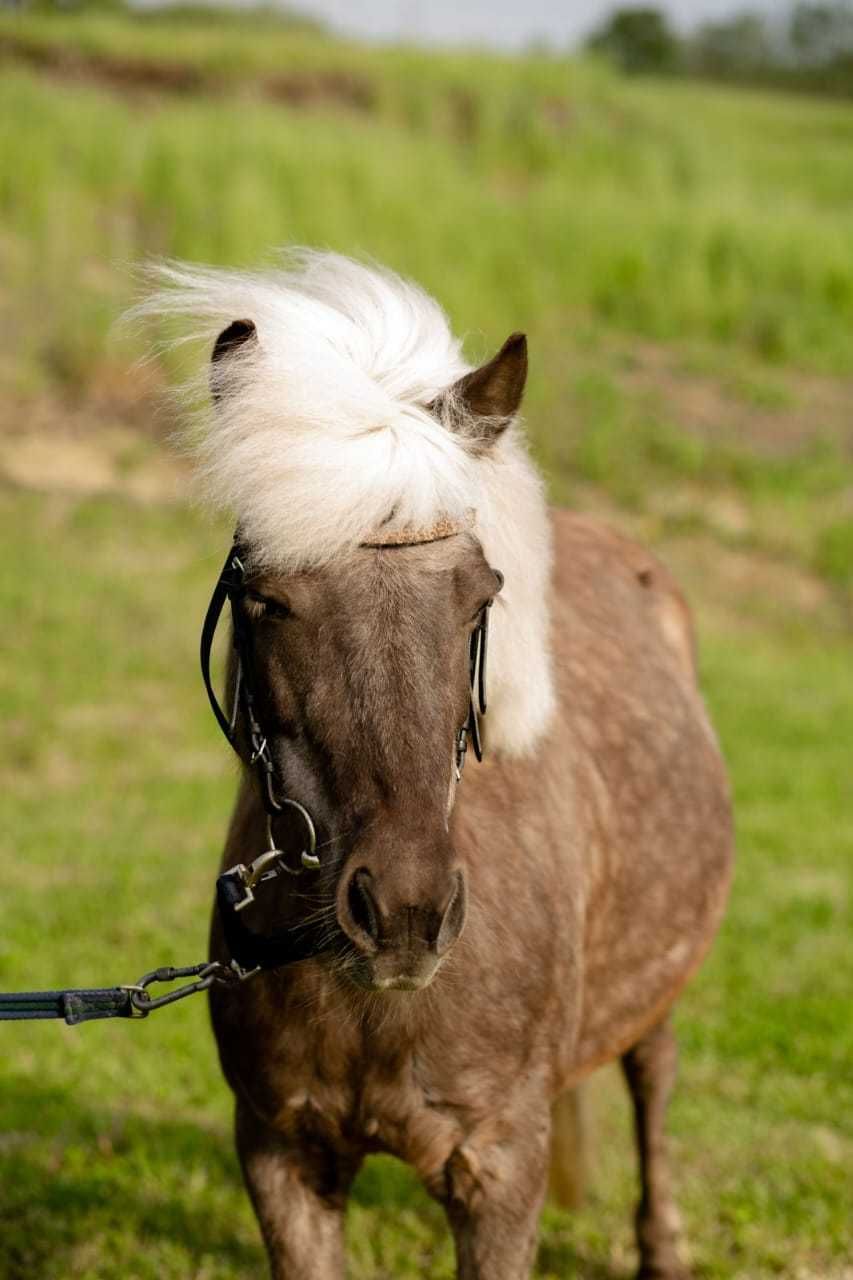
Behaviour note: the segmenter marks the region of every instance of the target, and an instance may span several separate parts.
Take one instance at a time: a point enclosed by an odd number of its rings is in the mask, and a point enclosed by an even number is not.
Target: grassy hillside
[[[0,640],[0,988],[129,981],[154,964],[189,962],[203,955],[211,879],[230,801],[233,767],[211,721],[195,670],[198,625],[229,529],[185,509],[186,474],[161,444],[173,421],[160,400],[176,366],[134,362],[152,336],[110,332],[135,289],[129,268],[150,253],[254,265],[275,245],[298,241],[373,255],[420,279],[445,302],[474,355],[526,327],[532,348],[529,432],[556,499],[598,512],[656,546],[684,583],[698,616],[704,682],[734,778],[741,855],[730,914],[711,959],[679,1007],[683,1076],[671,1117],[679,1184],[699,1280],[849,1280],[849,1169],[853,1163],[853,1029],[846,978],[851,922],[853,537],[851,107],[687,85],[624,82],[598,66],[555,58],[365,50],[275,22],[105,17],[43,19],[2,15],[0,34],[0,608],[7,622]],[[0,1280],[231,1280],[262,1271],[261,1251],[231,1150],[228,1097],[218,1075],[203,1008],[182,1005],[140,1025],[4,1026],[0,1056]],[[625,1105],[613,1073],[591,1084],[597,1155],[589,1206],[576,1217],[546,1209],[537,1276],[616,1280],[630,1273],[633,1169]],[[349,1225],[354,1280],[452,1275],[451,1248],[439,1213],[396,1164],[376,1161],[360,1177]]]
[[[560,487],[568,468],[642,506],[639,475],[648,462],[665,489],[686,470],[723,489],[733,471],[747,470],[772,506],[784,490],[793,518],[771,537],[753,502],[734,532],[845,578],[851,536],[838,443],[848,437],[847,393],[853,369],[853,235],[851,223],[853,113],[849,107],[685,85],[623,82],[601,68],[557,59],[366,50],[289,28],[99,19],[4,18],[0,23],[0,274],[0,321],[7,336],[0,357],[0,393],[26,405],[39,395],[106,401],[109,412],[138,414],[171,370],[131,365],[144,344],[109,334],[134,291],[131,267],[153,254],[241,264],[267,259],[272,246],[300,241],[370,254],[420,279],[440,297],[477,355],[520,326],[530,331],[533,365],[529,405],[540,454]],[[783,443],[783,465],[743,460],[744,424],[768,427],[774,444]]]
[[[853,314],[853,261],[850,223],[852,118],[849,107],[685,85],[621,82],[603,69],[542,56],[509,61],[495,56],[364,50],[300,32],[128,22],[122,19],[6,18],[0,21],[0,54],[6,56],[0,94],[0,215],[4,274],[28,281],[38,316],[21,315],[37,372],[85,383],[98,368],[108,319],[128,294],[121,264],[149,253],[191,255],[213,261],[254,262],[273,245],[297,240],[357,248],[416,274],[441,293],[458,324],[492,339],[520,320],[560,335],[583,315],[595,332],[603,326],[666,340],[692,338],[805,367],[849,373],[853,365],[847,334]],[[45,334],[45,304],[54,313]]]

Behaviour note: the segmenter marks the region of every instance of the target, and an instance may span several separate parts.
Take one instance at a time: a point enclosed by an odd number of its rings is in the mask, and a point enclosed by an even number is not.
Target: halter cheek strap
[[[256,769],[261,787],[261,796],[268,815],[272,816],[289,806],[297,810],[305,825],[309,848],[305,856],[313,857],[316,845],[316,835],[313,822],[304,807],[288,799],[277,786],[276,770],[268,742],[258,719],[256,707],[252,637],[240,604],[245,592],[245,571],[236,542],[230,552],[218,579],[203,624],[200,646],[200,661],[203,679],[212,710],[223,733],[236,753],[240,755],[236,736],[239,713],[242,709],[250,746],[249,764]],[[226,716],[213,687],[211,672],[211,653],[217,626],[227,600],[231,606],[233,643],[237,660],[237,671],[231,717]]]
[[[220,728],[230,744],[234,747],[236,714],[239,689],[235,689],[235,714],[230,720],[218,701],[211,677],[211,655],[215,635],[221,614],[232,593],[243,589],[243,565],[234,546],[229,552],[222,570],[216,582],[204,619],[200,641],[200,661],[202,677],[211,707]]]
[[[200,660],[202,676],[212,711],[228,743],[242,759],[237,740],[237,722],[242,710],[250,747],[249,765],[257,771],[262,801],[267,812],[268,849],[248,865],[239,863],[219,876],[216,886],[216,901],[226,945],[232,957],[244,972],[280,967],[319,954],[316,940],[308,929],[296,928],[263,935],[251,931],[238,914],[253,901],[255,886],[284,872],[292,874],[318,867],[316,828],[306,807],[284,795],[268,742],[257,717],[251,635],[240,605],[245,592],[245,571],[236,542],[228,555],[214,588],[201,631]],[[211,677],[211,655],[216,630],[226,603],[230,604],[237,669],[231,717],[227,716],[217,697]],[[276,847],[272,831],[271,818],[286,809],[296,812],[304,826],[305,841],[298,868],[290,867],[283,851]]]

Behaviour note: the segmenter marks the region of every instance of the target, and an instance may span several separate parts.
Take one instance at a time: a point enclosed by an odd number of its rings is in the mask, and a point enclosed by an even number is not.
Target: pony
[[[527,374],[527,339],[514,333],[488,362],[472,368],[439,305],[417,286],[378,266],[302,250],[274,270],[251,273],[166,264],[146,314],[189,317],[213,344],[208,401],[190,435],[207,500],[237,519],[241,580],[233,597],[235,644],[228,673],[230,724],[244,767],[221,865],[240,868],[263,849],[282,871],[246,913],[254,927],[313,938],[299,963],[263,969],[245,983],[212,988],[211,1015],[224,1075],[234,1094],[236,1145],[276,1280],[338,1280],[344,1273],[343,1220],[349,1189],[365,1155],[386,1151],[409,1163],[446,1211],[463,1280],[523,1280],[531,1271],[552,1143],[564,1145],[574,1089],[597,1065],[621,1059],[635,1114],[641,1181],[636,1227],[642,1280],[686,1280],[662,1129],[677,1058],[669,1012],[710,945],[725,907],[733,850],[729,795],[720,750],[697,686],[692,625],[685,599],[659,559],[595,520],[549,507],[518,418]],[[284,803],[269,806],[253,769],[260,751]],[[221,916],[213,915],[211,958],[231,960]],[[312,854],[292,865],[311,825]],[[483,762],[462,767],[471,745]]]

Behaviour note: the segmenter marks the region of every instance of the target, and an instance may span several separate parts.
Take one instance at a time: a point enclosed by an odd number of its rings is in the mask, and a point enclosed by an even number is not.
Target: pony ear
[[[492,359],[463,377],[451,387],[446,402],[450,429],[469,435],[484,448],[489,447],[503,432],[519,410],[526,381],[528,364],[526,335],[514,332]]]
[[[214,345],[211,357],[210,384],[211,394],[215,402],[220,400],[224,389],[223,369],[218,367],[247,342],[257,340],[256,325],[250,320],[235,320],[219,334]]]

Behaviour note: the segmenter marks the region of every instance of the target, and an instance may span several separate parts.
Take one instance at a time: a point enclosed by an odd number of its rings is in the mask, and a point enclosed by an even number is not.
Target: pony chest
[[[290,1071],[280,1080],[274,1119],[275,1128],[298,1145],[319,1143],[342,1153],[387,1152],[411,1164],[428,1183],[441,1178],[447,1161],[464,1136],[465,1128],[453,1106],[447,1106],[419,1062],[417,1054],[409,1049],[384,1053],[366,1045],[361,1052],[339,1059],[334,1075],[329,1075],[327,1064],[314,1063],[314,1070]]]

